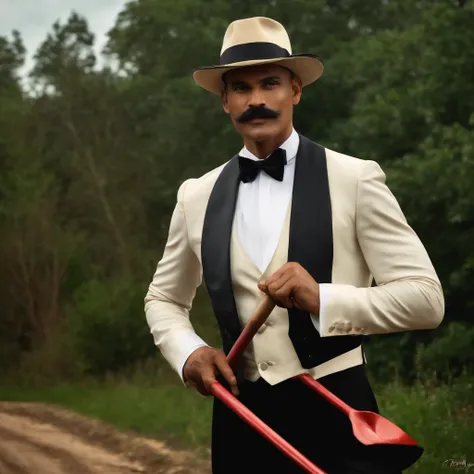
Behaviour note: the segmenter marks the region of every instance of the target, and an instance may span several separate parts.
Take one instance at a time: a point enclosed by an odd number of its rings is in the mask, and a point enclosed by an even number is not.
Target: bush
[[[74,306],[70,319],[70,327],[76,349],[80,356],[84,372],[96,374],[103,374],[110,371],[114,372],[143,360],[157,353],[146,323],[144,311],[144,298],[146,291],[141,283],[131,280],[119,281],[91,281],[84,284],[74,293]]]
[[[414,381],[415,375],[414,366],[415,338],[421,336],[412,332],[399,333],[375,335],[365,337],[365,348],[368,365],[368,369],[372,377],[377,380],[386,382],[393,379],[401,379],[406,382]]]
[[[48,338],[44,343],[30,351],[24,351],[17,360],[16,367],[9,373],[9,377],[24,386],[35,387],[61,380],[72,380],[81,375],[81,366],[76,352],[71,340],[71,336],[65,328],[60,327],[53,333]]]
[[[394,379],[399,379],[406,383],[411,384],[423,374],[429,374],[440,380],[447,381],[446,373],[451,377],[457,377],[463,373],[474,374],[474,359],[473,355],[474,339],[474,325],[462,322],[446,322],[437,329],[430,331],[410,331],[398,333],[371,336],[367,337],[366,351],[369,371],[374,380],[385,382]]]
[[[438,379],[446,380],[446,377],[456,377],[464,373],[474,374],[474,325],[466,323],[456,322],[452,322],[440,329],[440,335],[429,344],[419,344],[417,348],[416,359],[416,365],[419,373],[432,373],[436,375]]]

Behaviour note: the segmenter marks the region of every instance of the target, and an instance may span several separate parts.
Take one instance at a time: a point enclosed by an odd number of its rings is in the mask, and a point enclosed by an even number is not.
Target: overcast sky
[[[106,33],[114,24],[117,16],[127,2],[126,0],[0,0],[0,35],[9,35],[13,29],[19,30],[21,34],[28,52],[27,70],[31,65],[31,57],[38,46],[45,38],[55,21],[59,19],[64,24],[72,10],[86,17],[91,31],[96,35],[96,49],[100,50],[107,40]]]

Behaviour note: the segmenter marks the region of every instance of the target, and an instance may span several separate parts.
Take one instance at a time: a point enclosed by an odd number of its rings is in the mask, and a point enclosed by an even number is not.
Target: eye
[[[279,85],[279,82],[276,80],[269,80],[264,83],[264,87],[269,88],[273,88]]]
[[[244,84],[235,84],[233,87],[233,91],[238,92],[242,92],[248,90],[248,87]]]

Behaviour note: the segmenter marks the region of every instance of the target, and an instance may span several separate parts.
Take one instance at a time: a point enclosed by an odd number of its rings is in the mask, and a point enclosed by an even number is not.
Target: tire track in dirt
[[[35,464],[49,464],[51,461],[54,466],[54,470],[50,467],[48,472],[64,472],[90,474],[94,474],[81,459],[77,459],[68,449],[65,445],[57,447],[50,445],[58,441],[57,436],[50,437],[46,431],[39,439],[36,435],[38,433],[29,433],[23,430],[27,427],[21,419],[19,429],[4,428],[10,426],[9,422],[19,422],[18,417],[9,416],[4,414],[0,414],[0,439],[2,442],[3,450],[0,446],[0,459],[12,457],[11,453],[24,453],[21,459],[24,463],[29,458],[35,457]],[[12,448],[5,450],[4,445],[6,439],[6,444],[16,445],[17,449],[13,452]],[[62,444],[69,441],[63,439],[61,443]]]
[[[161,474],[210,474],[210,465],[208,461],[201,461],[197,453],[173,450],[160,441],[141,437],[131,433],[123,433],[100,421],[75,414],[67,410],[46,404],[0,403],[0,474],[134,474],[138,473]]]
[[[0,472],[3,474],[27,474],[35,472],[54,474],[60,474],[68,472],[65,466],[60,464],[57,460],[47,457],[47,454],[21,441],[19,442],[8,439],[6,441],[1,434],[0,457]],[[74,472],[81,472],[76,470]]]

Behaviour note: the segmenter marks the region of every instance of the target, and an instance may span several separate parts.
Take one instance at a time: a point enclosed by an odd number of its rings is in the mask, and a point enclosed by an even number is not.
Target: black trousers
[[[262,379],[255,382],[246,381],[241,384],[239,400],[274,430],[319,467],[329,474],[399,474],[383,459],[375,459],[371,450],[363,445],[354,437],[348,417],[300,381],[290,379],[272,387]],[[215,399],[214,404],[212,431],[212,474],[262,474],[266,473],[301,474],[305,471],[244,422],[220,401]],[[318,379],[318,381],[355,409],[379,412],[376,400],[367,378],[365,365],[361,365]]]

